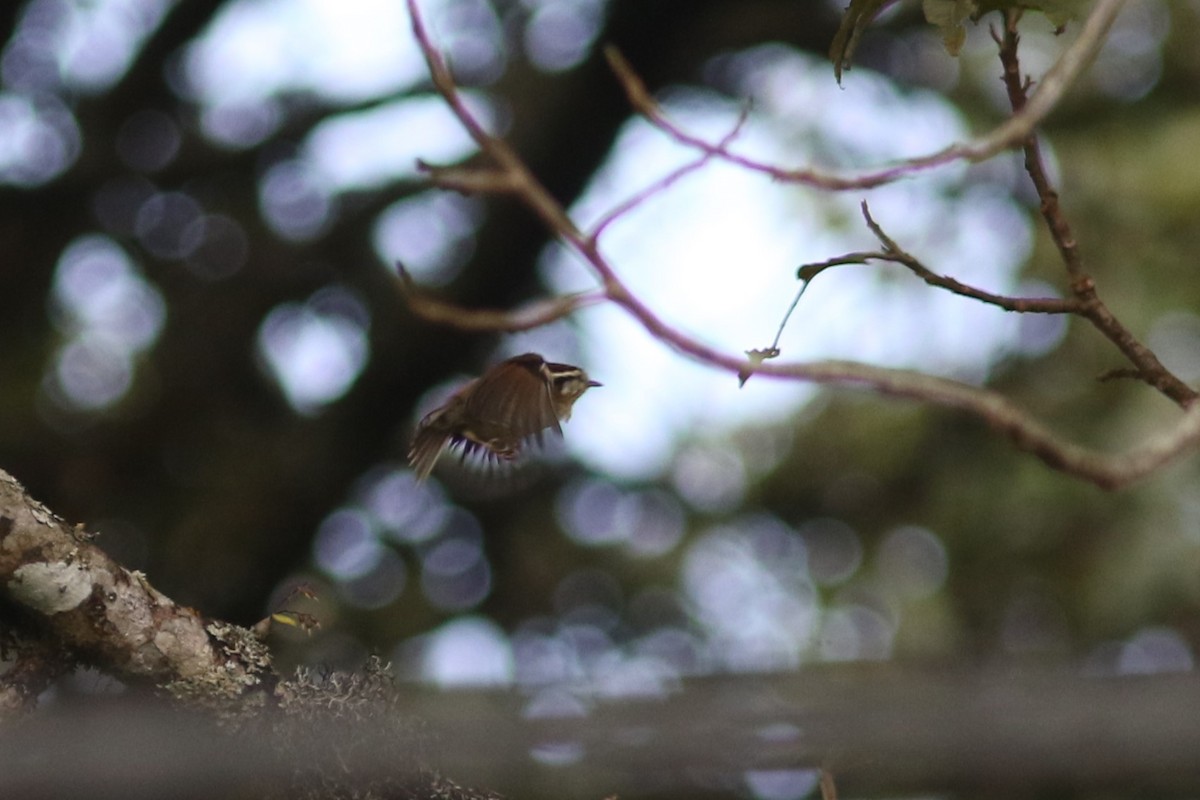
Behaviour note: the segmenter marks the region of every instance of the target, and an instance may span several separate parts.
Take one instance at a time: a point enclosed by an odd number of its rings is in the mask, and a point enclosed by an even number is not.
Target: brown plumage
[[[540,445],[547,428],[561,435],[560,423],[569,419],[574,402],[589,388],[600,385],[578,367],[546,361],[539,354],[527,353],[501,362],[457,391],[443,404],[426,415],[418,424],[409,452],[409,463],[420,481],[429,475],[445,448],[462,447],[463,457],[478,456],[484,460],[511,461],[518,459],[526,441],[532,438]]]

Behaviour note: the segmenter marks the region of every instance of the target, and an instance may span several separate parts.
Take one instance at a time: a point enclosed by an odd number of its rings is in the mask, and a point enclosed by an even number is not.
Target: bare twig
[[[626,311],[653,337],[692,359],[735,374],[753,373],[778,378],[871,389],[879,393],[966,411],[1006,434],[1021,449],[1030,452],[1054,468],[1109,489],[1120,488],[1142,478],[1200,444],[1200,404],[1195,404],[1163,433],[1127,451],[1111,455],[1098,452],[1063,439],[1004,396],[989,390],[947,378],[847,361],[778,363],[764,361],[778,353],[760,350],[758,359],[725,353],[668,324],[630,290],[599,251],[595,239],[584,234],[506,142],[487,133],[462,100],[450,74],[428,34],[414,0],[407,0],[415,35],[430,70],[435,87],[495,168],[508,174],[504,184],[516,187],[513,191],[551,230],[586,260],[602,284],[602,295]],[[1120,1],[1101,0],[1080,39],[1091,37],[1090,49],[1098,46],[1096,26],[1119,7]],[[704,144],[701,149],[739,163],[713,147]]]
[[[533,176],[518,155],[501,139],[491,136],[472,112],[460,93],[444,60],[432,42],[415,0],[407,0],[408,7],[415,37],[419,44],[435,88],[447,103],[451,111],[486,157],[490,158],[495,169],[506,175],[505,190],[518,193],[545,224],[575,246],[594,250],[594,245],[590,244],[558,203]]]
[[[903,266],[926,283],[939,289],[1009,311],[1039,314],[1071,314],[1080,312],[1082,303],[1072,297],[1016,297],[995,294],[932,271],[914,255],[896,243],[871,216],[871,210],[864,199],[861,208],[867,226],[883,246],[882,251],[866,253],[851,253],[816,264],[806,264],[800,268],[800,277],[805,277],[805,270],[810,278],[819,272],[840,264],[864,264],[870,260],[886,261]]]
[[[865,265],[872,261],[882,261],[899,264],[907,268],[929,285],[1009,311],[1028,313],[1078,313],[1082,304],[1074,298],[1020,298],[994,294],[962,283],[952,278],[940,275],[927,268],[922,262],[899,246],[872,217],[867,202],[862,200],[860,207],[867,225],[884,247],[880,251],[857,251],[799,267],[796,275],[802,284],[785,313],[771,346],[762,350],[752,350],[747,353],[755,367],[764,360],[779,357],[779,342],[789,319],[812,280],[821,273],[833,267],[854,264]],[[744,370],[738,374],[743,386],[754,370]]]
[[[708,164],[715,155],[707,152],[697,158],[679,167],[635,194],[624,202],[618,204],[608,212],[592,227],[589,237],[593,242],[597,240],[605,228],[621,216],[634,208],[652,196],[665,190],[682,178]],[[733,129],[720,140],[719,146],[726,146],[733,141],[740,132],[748,116],[748,109],[743,108]]]
[[[1025,167],[1040,200],[1040,210],[1067,272],[1070,288],[1077,302],[1074,312],[1085,318],[1120,350],[1136,368],[1139,378],[1181,406],[1186,407],[1197,399],[1197,393],[1162,364],[1152,351],[1140,342],[1127,327],[1120,322],[1099,296],[1093,278],[1087,271],[1073,231],[1062,210],[1058,193],[1049,179],[1037,138],[1029,134],[1023,143]],[[1003,36],[992,35],[998,43],[1005,87],[1016,116],[1024,114],[1037,100],[1042,91],[1027,99],[1028,83],[1022,75],[1018,55],[1019,36],[1016,25],[1019,14],[1009,11]]]
[[[417,168],[425,172],[440,186],[466,194],[487,193],[494,194],[517,192],[520,187],[513,183],[511,174],[503,170],[474,167],[461,167],[457,166],[445,167],[437,165],[418,159]]]
[[[614,47],[606,48],[605,53],[633,108],[675,140],[776,180],[802,184],[828,190],[866,189],[889,183],[919,171],[962,160],[979,163],[1020,144],[1057,105],[1066,91],[1092,61],[1105,40],[1108,31],[1123,5],[1125,0],[1099,0],[1084,24],[1078,37],[1043,77],[1036,92],[1019,112],[985,135],[970,141],[954,144],[937,152],[905,160],[888,167],[855,174],[836,173],[815,168],[784,168],[731,152],[723,142],[715,144],[688,133],[668,118],[633,68]]]
[[[590,292],[543,299],[513,310],[469,309],[437,299],[418,287],[403,265],[398,263],[397,268],[401,294],[409,307],[416,314],[429,322],[450,325],[463,330],[517,332],[543,326],[566,316],[578,309],[599,303],[607,299],[603,292]]]

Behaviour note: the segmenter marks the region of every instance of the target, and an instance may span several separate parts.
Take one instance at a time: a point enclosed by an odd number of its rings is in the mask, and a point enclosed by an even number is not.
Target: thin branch
[[[1096,380],[1099,382],[1106,382],[1129,379],[1142,381],[1142,376],[1140,372],[1133,368],[1114,368],[1099,375]]]
[[[476,118],[461,95],[450,71],[431,39],[415,0],[406,0],[415,37],[419,44],[435,88],[446,102],[452,112],[484,155],[491,159],[496,169],[506,174],[508,180],[513,182],[511,191],[518,193],[545,224],[575,246],[593,248],[584,238],[578,228],[553,197],[541,186],[516,153],[500,138],[491,136]]]
[[[437,299],[418,286],[402,264],[397,263],[400,292],[411,310],[426,321],[449,325],[466,331],[494,331],[515,332],[528,330],[548,324],[569,315],[578,309],[597,304],[608,299],[603,292],[590,292],[543,299],[513,310],[469,309]]]
[[[617,219],[654,195],[664,191],[682,178],[706,165],[714,158],[714,154],[705,152],[691,162],[684,164],[617,205],[603,216],[592,228],[589,237],[595,243],[604,229]],[[740,114],[734,128],[719,141],[719,146],[726,146],[736,138],[748,117],[748,109],[744,108]]]
[[[1197,400],[1198,394],[1163,365],[1152,351],[1140,342],[1126,326],[1120,322],[1099,296],[1093,278],[1087,271],[1076,238],[1059,202],[1059,196],[1048,175],[1037,138],[1029,134],[1023,143],[1025,167],[1039,197],[1041,213],[1066,269],[1070,282],[1070,289],[1078,303],[1077,313],[1088,320],[1125,355],[1138,371],[1140,379],[1184,408]],[[1008,12],[1003,37],[993,35],[999,45],[999,53],[1003,68],[1003,80],[1015,115],[1020,116],[1036,103],[1043,89],[1027,100],[1028,83],[1022,75],[1018,56],[1019,36],[1017,29],[1018,13]]]
[[[517,192],[520,187],[513,183],[511,174],[503,170],[461,166],[443,167],[418,159],[417,164],[418,169],[428,174],[431,180],[444,188],[467,194],[500,194]]]
[[[676,141],[779,181],[798,183],[826,190],[866,189],[889,183],[917,172],[957,161],[981,162],[1018,145],[1029,137],[1038,124],[1052,112],[1066,91],[1094,59],[1125,0],[1099,0],[1084,24],[1079,35],[1041,79],[1038,90],[1022,109],[990,132],[973,140],[954,144],[937,152],[904,160],[891,166],[858,174],[844,174],[813,168],[784,168],[731,152],[723,143],[714,144],[688,133],[668,118],[633,68],[614,47],[605,48],[605,53],[611,67],[634,109]]]
[[[816,276],[830,268],[852,264],[865,265],[872,261],[881,261],[898,264],[907,268],[929,285],[946,290],[952,293],[1012,312],[1058,314],[1081,313],[1082,303],[1074,298],[1020,298],[994,294],[962,283],[952,278],[940,275],[927,268],[920,260],[903,249],[887,234],[871,215],[868,203],[864,200],[859,204],[867,226],[883,245],[883,249],[878,251],[857,251],[800,266],[796,274],[802,285],[785,313],[770,348],[746,351],[755,367],[763,361],[780,355],[779,342],[787,323],[809,285]],[[754,370],[745,370],[739,373],[740,384],[744,385]]]
[[[811,281],[822,272],[833,267],[854,264],[865,265],[872,261],[883,261],[904,266],[928,284],[961,296],[1010,311],[1025,313],[1046,313],[1050,314],[1079,313],[1082,304],[1074,298],[1020,298],[994,294],[962,283],[952,278],[940,275],[927,268],[922,262],[899,246],[872,217],[866,200],[859,205],[867,226],[883,245],[883,249],[878,251],[855,251],[818,262],[806,264],[798,268],[797,277],[803,284],[784,315],[771,346],[763,350],[746,351],[756,364],[779,355],[779,341],[790,317]],[[739,373],[743,386],[751,372]]]
[[[848,361],[777,363],[725,353],[668,324],[629,290],[589,237],[583,235],[573,221],[505,141],[488,135],[463,102],[445,65],[428,34],[414,0],[407,0],[415,35],[429,67],[435,86],[484,154],[519,187],[515,192],[547,226],[586,260],[602,283],[604,296],[627,312],[653,337],[690,358],[734,374],[756,373],[771,377],[869,389],[885,395],[907,398],[971,413],[1007,435],[1018,448],[1030,452],[1050,466],[1106,489],[1117,489],[1138,480],[1200,445],[1200,404],[1195,404],[1164,432],[1127,451],[1111,455],[1092,450],[1059,437],[1012,401],[993,391],[946,378]],[[1114,13],[1120,2],[1101,0],[1080,39],[1090,36],[1100,13]]]
[[[1018,448],[1034,455],[1052,468],[1083,479],[1107,490],[1123,488],[1153,473],[1200,446],[1200,404],[1194,404],[1170,426],[1138,445],[1119,453],[1107,454],[1067,441],[1054,433],[1006,397],[991,391],[956,381],[913,372],[875,367],[854,362],[826,361],[813,363],[775,364],[763,363],[754,370],[761,375],[796,378],[824,384],[859,385],[883,394],[963,410],[982,419],[995,429],[1007,435]],[[732,370],[742,362],[735,359],[719,365]]]
[[[918,259],[903,249],[885,233],[871,215],[867,201],[862,201],[861,209],[867,225],[885,248],[881,253],[867,254],[868,258],[900,264],[908,269],[929,285],[947,290],[951,293],[1014,312],[1060,314],[1081,312],[1083,304],[1075,298],[1024,298],[999,295],[967,285],[953,278],[940,275],[930,270]]]
[[[765,350],[772,355],[768,357],[776,357],[779,353],[779,343],[788,320],[794,311],[810,283],[812,279],[803,279],[800,288],[790,304],[780,324],[770,347]]]

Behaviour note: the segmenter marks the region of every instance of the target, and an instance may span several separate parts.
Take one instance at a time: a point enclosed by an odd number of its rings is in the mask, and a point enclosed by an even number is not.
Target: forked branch
[[[939,274],[930,269],[915,256],[905,250],[889,236],[872,216],[867,202],[863,201],[860,207],[867,226],[880,242],[882,250],[853,252],[822,261],[804,265],[799,268],[797,277],[804,282],[812,281],[818,274],[832,267],[853,264],[867,264],[872,261],[883,261],[903,266],[930,286],[948,291],[954,294],[1013,312],[1057,314],[1081,313],[1084,304],[1076,298],[1029,298],[1000,295],[965,284],[951,277]]]
[[[1197,393],[1165,367],[1151,350],[1141,343],[1101,299],[1094,280],[1087,270],[1076,239],[1059,201],[1059,196],[1048,175],[1037,138],[1029,134],[1022,144],[1025,168],[1040,199],[1040,211],[1058,251],[1069,281],[1069,288],[1078,304],[1074,312],[1086,319],[1118,348],[1133,365],[1135,376],[1185,408],[1196,400]],[[1019,36],[1017,28],[1020,12],[1008,12],[1002,36],[993,31],[1003,69],[1003,79],[1014,114],[1019,116],[1035,103],[1042,91],[1027,97],[1029,85],[1021,70],[1018,56]]]

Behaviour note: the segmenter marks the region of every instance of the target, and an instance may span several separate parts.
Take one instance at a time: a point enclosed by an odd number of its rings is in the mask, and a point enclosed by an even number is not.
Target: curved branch
[[[904,160],[891,166],[858,174],[842,174],[814,168],[784,168],[731,152],[724,143],[714,144],[686,132],[667,117],[633,68],[613,46],[606,47],[605,54],[614,73],[624,89],[634,110],[676,141],[749,170],[766,175],[775,180],[802,184],[822,189],[839,191],[877,187],[924,170],[962,160],[973,162],[986,160],[1025,141],[1041,121],[1053,111],[1066,91],[1094,59],[1126,0],[1099,0],[1082,27],[1080,34],[1042,78],[1037,90],[1021,110],[988,133],[970,141],[957,143],[933,153]]]

